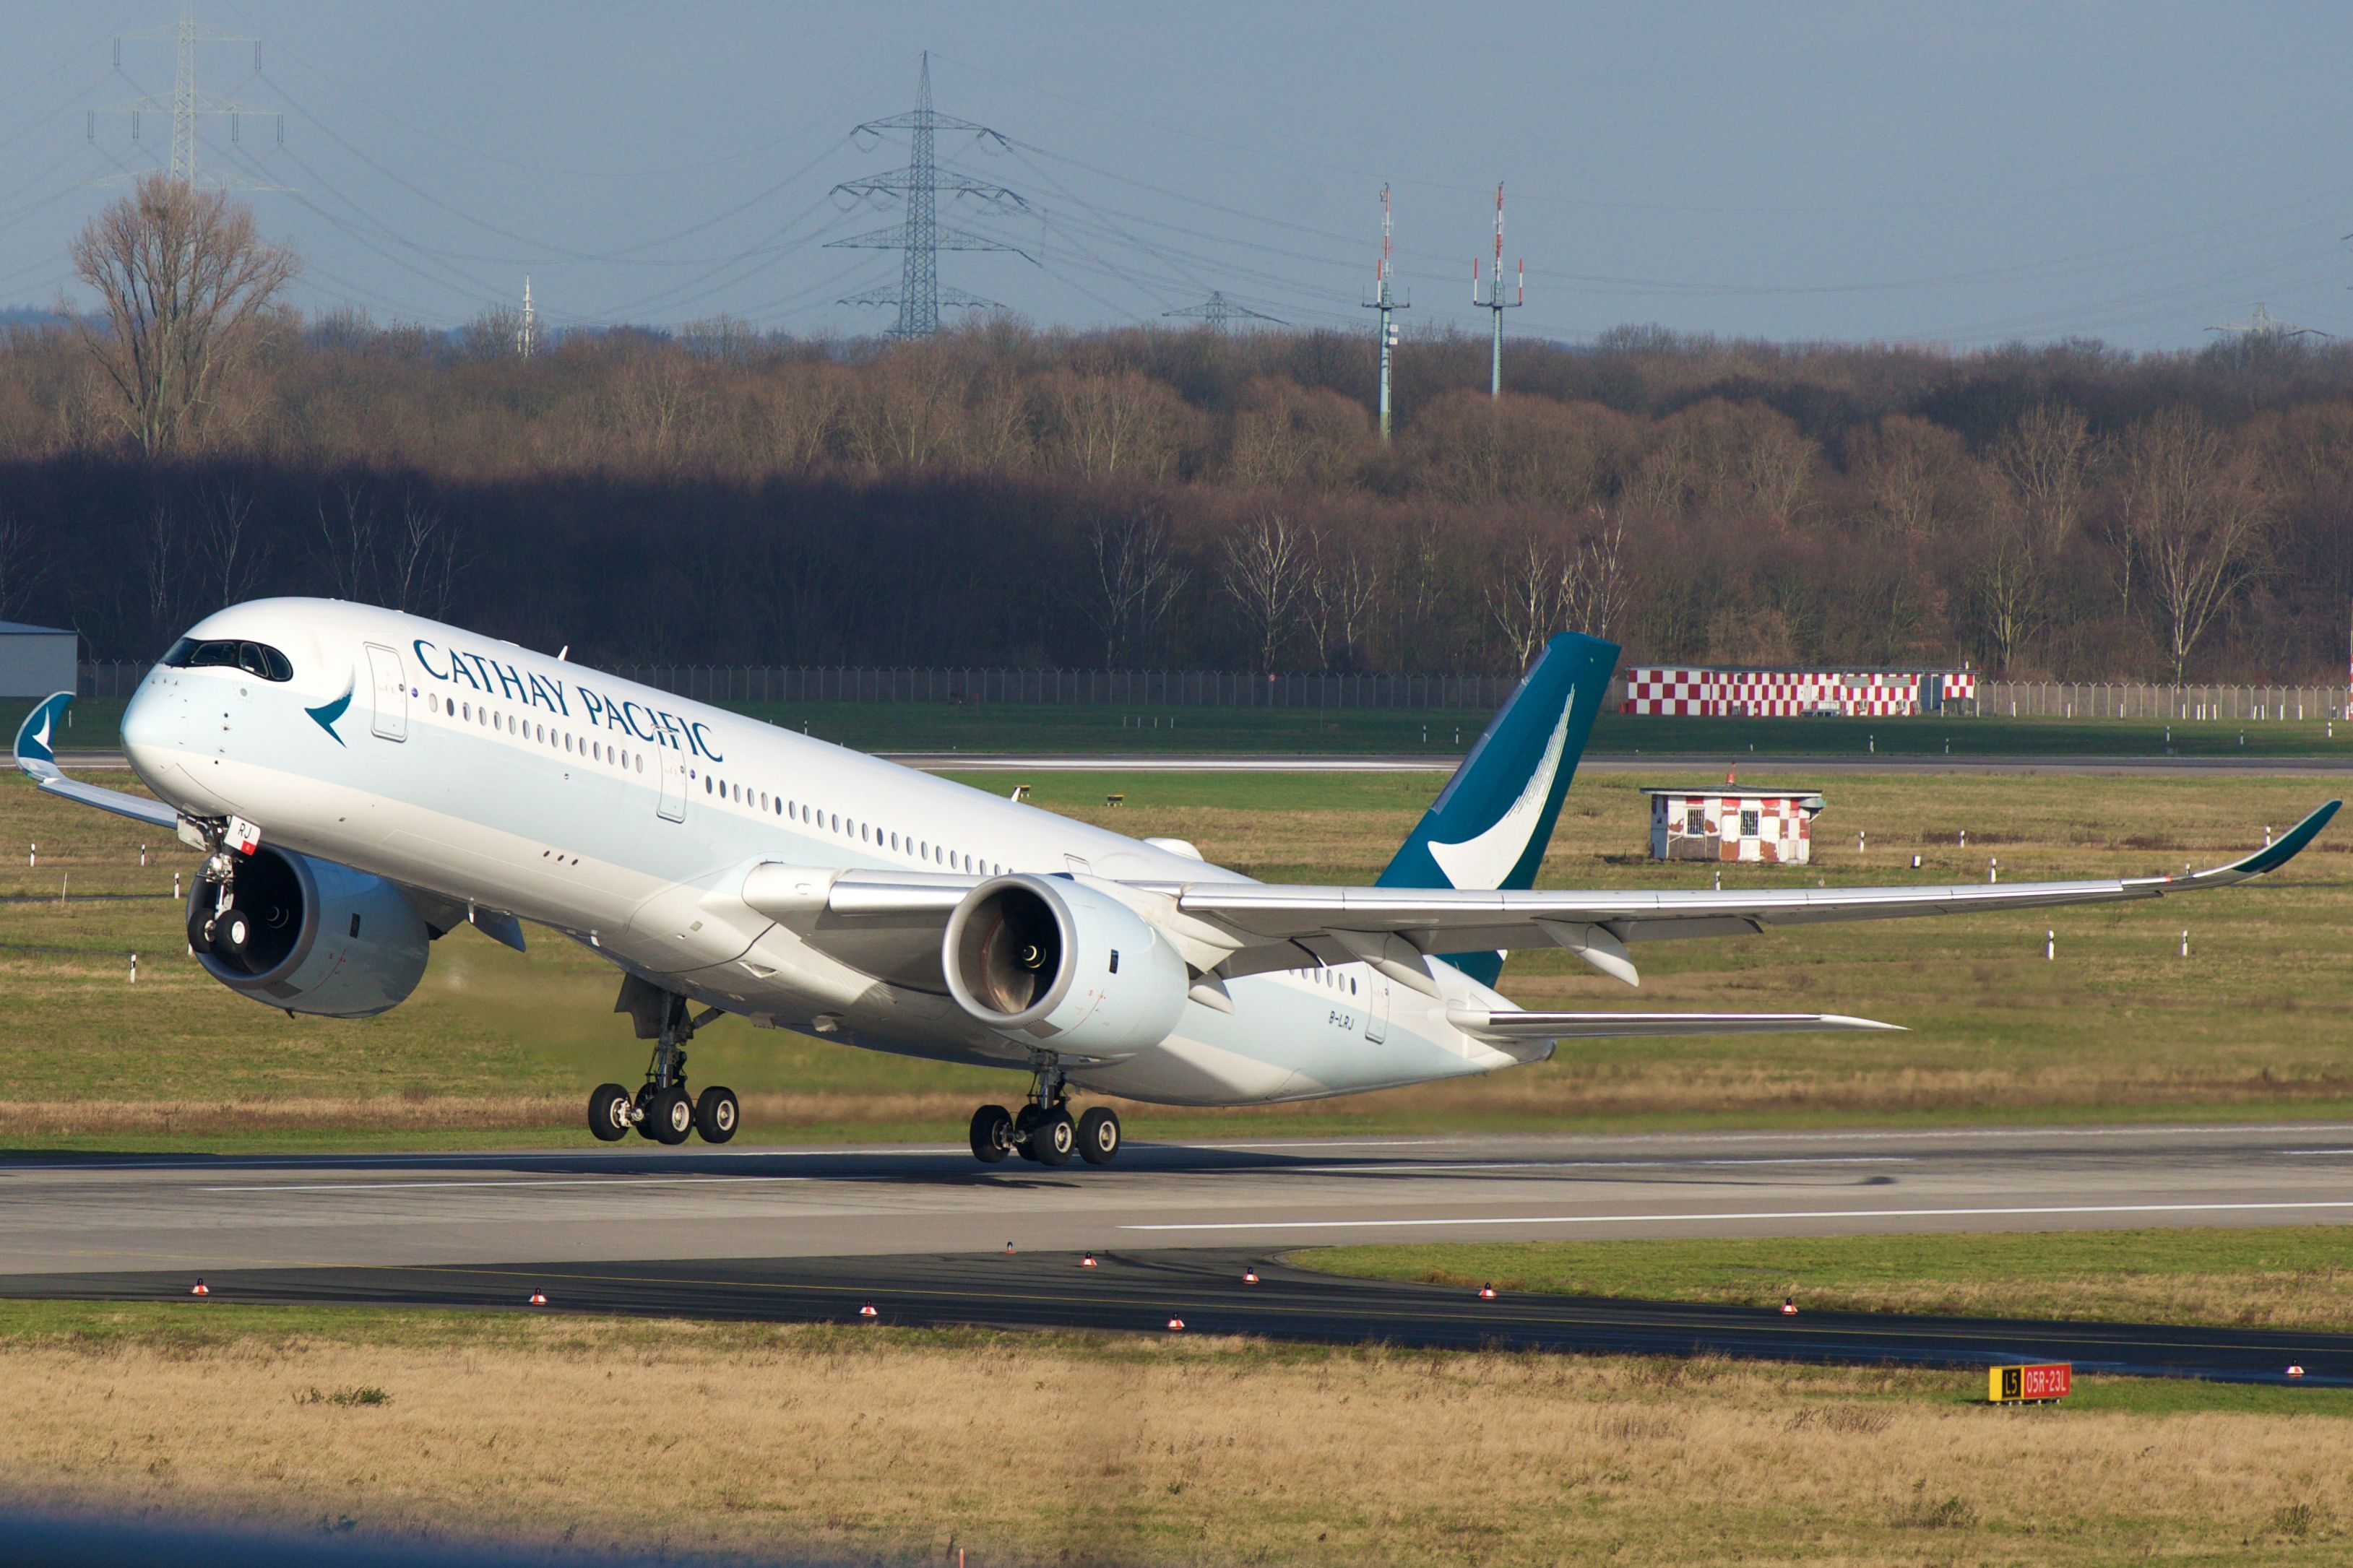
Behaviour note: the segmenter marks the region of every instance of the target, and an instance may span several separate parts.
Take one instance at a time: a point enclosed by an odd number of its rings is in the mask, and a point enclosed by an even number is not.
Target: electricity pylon
[[[130,114],[134,140],[138,140],[143,112],[168,112],[172,121],[172,145],[167,169],[169,178],[192,191],[200,185],[198,127],[205,118],[227,118],[233,143],[240,139],[241,121],[246,115],[274,119],[278,142],[285,141],[282,113],[223,96],[201,92],[195,84],[200,44],[252,44],[256,72],[260,68],[260,39],[204,28],[195,21],[192,5],[185,5],[177,26],[117,37],[114,41],[115,68],[121,69],[123,42],[172,40],[175,46],[174,81],[170,95],[149,95],[90,111],[87,133],[94,141],[96,114],[100,112]],[[211,185],[225,189],[283,191],[290,187],[235,175],[213,176]]]
[[[1393,310],[1409,309],[1409,304],[1394,301],[1391,289],[1391,216],[1389,186],[1385,183],[1380,192],[1383,213],[1383,240],[1380,258],[1377,265],[1375,298],[1364,304],[1377,312],[1379,337],[1378,391],[1378,426],[1380,440],[1386,445],[1391,437],[1391,387],[1393,357],[1398,336],[1391,320]]]
[[[1525,304],[1525,261],[1520,262],[1517,297],[1507,301],[1504,297],[1502,285],[1504,231],[1504,184],[1499,181],[1496,198],[1493,268],[1485,300],[1480,298],[1479,262],[1474,256],[1472,299],[1474,305],[1493,311],[1493,340],[1491,371],[1491,397],[1500,398],[1504,332],[1504,311]]]
[[[834,193],[867,201],[896,196],[904,205],[902,223],[829,243],[829,247],[894,249],[903,252],[902,280],[895,289],[884,286],[846,298],[843,304],[896,305],[899,315],[890,335],[900,338],[923,338],[937,332],[941,307],[988,307],[993,301],[938,283],[936,253],[940,250],[1009,251],[1035,263],[1036,259],[1016,247],[937,222],[938,194],[969,197],[1002,210],[1029,210],[1022,197],[1007,188],[938,171],[934,158],[937,132],[965,132],[1006,147],[1007,138],[989,128],[934,111],[926,51],[923,58],[916,109],[909,112],[863,123],[852,134],[875,134],[898,129],[910,132],[911,157],[906,169],[837,184]]]
[[[2263,303],[2258,302],[2253,308],[2251,317],[2242,321],[2208,327],[2207,331],[2235,337],[2269,340],[2309,336],[2327,337],[2331,335],[2319,330],[2300,326],[2271,316]]]
[[[1224,331],[1231,321],[1241,320],[1267,321],[1278,325],[1286,324],[1272,316],[1246,308],[1229,300],[1219,290],[1212,290],[1208,300],[1200,304],[1163,312],[1164,317],[1201,320],[1216,330]]]

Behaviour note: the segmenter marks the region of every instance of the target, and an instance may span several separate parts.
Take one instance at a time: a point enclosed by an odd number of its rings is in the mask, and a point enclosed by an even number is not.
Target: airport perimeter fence
[[[2042,681],[2039,682],[1979,681],[1977,709],[1983,716],[2093,719],[2152,719],[2180,721],[2255,721],[2346,719],[2348,696],[2347,686],[2215,685],[2163,686],[2131,683]]]
[[[666,664],[615,667],[608,673],[694,700],[727,703],[910,703],[1491,710],[1502,704],[1518,682],[1510,676],[1303,673],[1272,676],[1228,671],[1157,671],[850,667],[821,668]],[[2013,717],[2242,721],[2345,719],[2348,694],[2344,686],[2216,685],[2166,686],[2137,683],[1979,681],[1974,703],[1949,703],[1944,716]],[[79,692],[88,697],[127,697],[150,667],[143,661],[104,661],[81,664]],[[1613,682],[1607,703],[1614,709],[1622,696],[1622,682]]]

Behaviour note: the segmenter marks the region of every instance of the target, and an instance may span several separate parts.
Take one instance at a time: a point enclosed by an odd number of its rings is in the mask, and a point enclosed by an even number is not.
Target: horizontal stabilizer
[[[1448,1010],[1448,1022],[1472,1037],[1495,1042],[1514,1041],[1861,1030],[1902,1032],[1902,1026],[1857,1017],[1835,1015],[1780,1014],[1587,1012],[1518,1012],[1454,1007]]]

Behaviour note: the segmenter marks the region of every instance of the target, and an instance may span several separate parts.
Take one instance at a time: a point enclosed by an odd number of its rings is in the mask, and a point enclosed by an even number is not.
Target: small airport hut
[[[0,621],[0,698],[41,698],[78,689],[78,634],[71,630]]]
[[[1810,821],[1824,809],[1824,796],[1817,791],[1746,790],[1729,783],[1721,785],[1644,788],[1651,802],[1651,852],[1652,859],[1803,864],[1810,862]]]

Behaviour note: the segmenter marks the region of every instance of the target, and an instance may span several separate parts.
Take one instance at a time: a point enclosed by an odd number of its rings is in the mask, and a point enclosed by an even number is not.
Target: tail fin
[[[1377,880],[1378,886],[1409,888],[1525,889],[1531,887],[1580,757],[1616,668],[1618,645],[1576,633],[1556,635]],[[1448,962],[1491,986],[1501,973],[1498,953],[1447,955]]]

